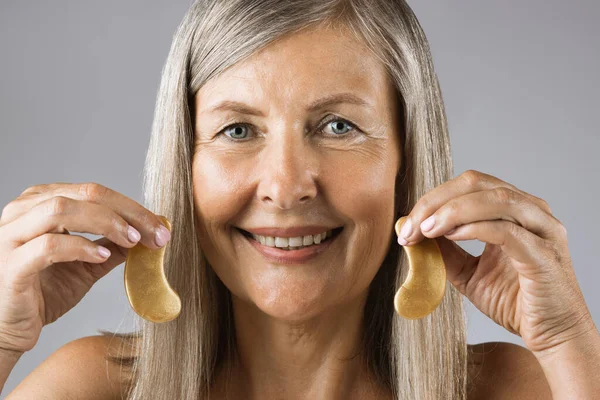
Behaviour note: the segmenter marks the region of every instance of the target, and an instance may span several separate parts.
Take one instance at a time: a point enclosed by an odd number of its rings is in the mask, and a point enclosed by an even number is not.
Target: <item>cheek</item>
[[[192,177],[193,195],[195,207],[195,217],[198,223],[199,244],[214,271],[229,289],[237,293],[244,293],[239,283],[238,274],[230,265],[235,265],[235,257],[232,253],[231,248],[232,241],[225,230],[240,213],[248,199],[244,192],[248,178],[247,173],[248,169],[241,165],[238,158],[224,156],[223,152],[216,149],[207,148],[195,154],[192,165]]]
[[[338,154],[336,160],[329,160],[328,174],[324,175],[323,187],[328,193],[333,209],[342,214],[349,220],[348,243],[348,250],[340,261],[344,266],[346,275],[343,280],[349,282],[351,293],[355,294],[365,289],[373,279],[385,257],[392,241],[394,217],[394,198],[397,163],[393,153],[389,157],[383,152],[371,152],[367,154]]]
[[[388,232],[382,227],[393,219],[394,191],[396,168],[395,160],[382,152],[357,153],[351,151],[347,154],[338,154],[330,158],[327,163],[327,173],[323,175],[323,189],[327,191],[334,208],[352,220],[357,224],[356,229],[365,229],[369,225],[373,225],[383,232]]]
[[[193,192],[197,215],[200,219],[201,224],[208,228],[212,225],[222,226],[238,214],[244,201],[244,196],[240,195],[246,181],[245,168],[235,163],[235,159],[219,157],[217,151],[203,151],[195,155],[192,165]]]

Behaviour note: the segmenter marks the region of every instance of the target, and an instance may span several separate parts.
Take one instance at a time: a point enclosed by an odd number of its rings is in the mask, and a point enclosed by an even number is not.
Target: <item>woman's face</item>
[[[289,321],[301,321],[315,316],[326,309],[355,302],[363,296],[386,255],[393,234],[394,184],[400,164],[399,105],[394,89],[383,65],[363,45],[344,32],[316,28],[281,39],[206,83],[196,95],[196,144],[193,162],[193,191],[200,234],[200,245],[213,269],[235,297],[256,307],[272,317]],[[263,236],[295,237],[344,228],[320,244],[298,251],[274,250],[279,254],[302,256],[318,250],[310,259],[293,260],[264,255],[260,248],[268,250],[269,239],[262,245],[238,230],[255,231],[259,228],[301,228],[315,227],[307,231],[262,232]],[[275,246],[290,243],[274,238]],[[323,99],[332,101],[319,104]]]

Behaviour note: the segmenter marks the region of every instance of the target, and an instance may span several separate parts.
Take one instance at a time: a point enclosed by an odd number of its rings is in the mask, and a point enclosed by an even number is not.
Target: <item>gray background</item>
[[[576,275],[596,324],[600,325],[600,295],[596,287],[599,279],[597,247],[600,210],[597,204],[600,138],[597,120],[600,107],[600,41],[600,4],[595,0],[532,0],[522,1],[441,0],[435,1],[410,1],[429,39],[447,108],[456,176],[469,168],[489,173],[549,202],[555,216],[566,226]],[[0,1],[0,206],[8,203],[29,186],[42,183],[96,181],[141,202],[141,180],[160,75],[174,31],[192,1],[40,1],[4,0]],[[97,329],[128,331],[133,328],[133,315],[124,292],[122,264],[97,283],[77,306],[53,324],[45,326],[37,346],[21,358],[5,385],[5,395],[57,348],[74,339],[97,334]],[[467,301],[469,342],[506,341],[523,345],[522,340],[488,319]],[[484,244],[473,241],[459,243],[468,250],[480,255]]]

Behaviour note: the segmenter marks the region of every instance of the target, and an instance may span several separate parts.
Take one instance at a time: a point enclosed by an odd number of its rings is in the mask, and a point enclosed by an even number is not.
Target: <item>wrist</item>
[[[15,363],[17,362],[24,353],[24,352],[6,349],[0,348],[0,359],[2,360],[13,361],[14,359]]]
[[[19,351],[9,350],[0,348],[0,395],[4,389],[4,385],[16,364],[24,353]]]
[[[559,360],[568,355],[583,355],[588,354],[592,356],[600,356],[600,335],[591,317],[584,323],[580,324],[575,332],[570,333],[567,339],[557,340],[555,344],[542,350],[531,350],[541,364],[548,363],[554,360]]]
[[[597,378],[597,373],[600,369],[600,335],[595,327],[586,331],[541,352],[534,352],[543,370],[552,392],[553,399],[583,399],[594,398],[600,391],[600,382]]]

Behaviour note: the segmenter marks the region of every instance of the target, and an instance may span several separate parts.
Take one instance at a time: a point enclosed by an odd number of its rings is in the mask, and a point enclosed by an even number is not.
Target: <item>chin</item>
[[[257,308],[265,314],[275,319],[288,322],[293,322],[297,323],[312,319],[322,313],[332,301],[331,294],[340,292],[335,290],[327,290],[322,281],[318,282],[293,282],[293,278],[287,277],[285,282],[273,282],[272,285],[267,286],[262,289],[255,289],[249,299]]]

